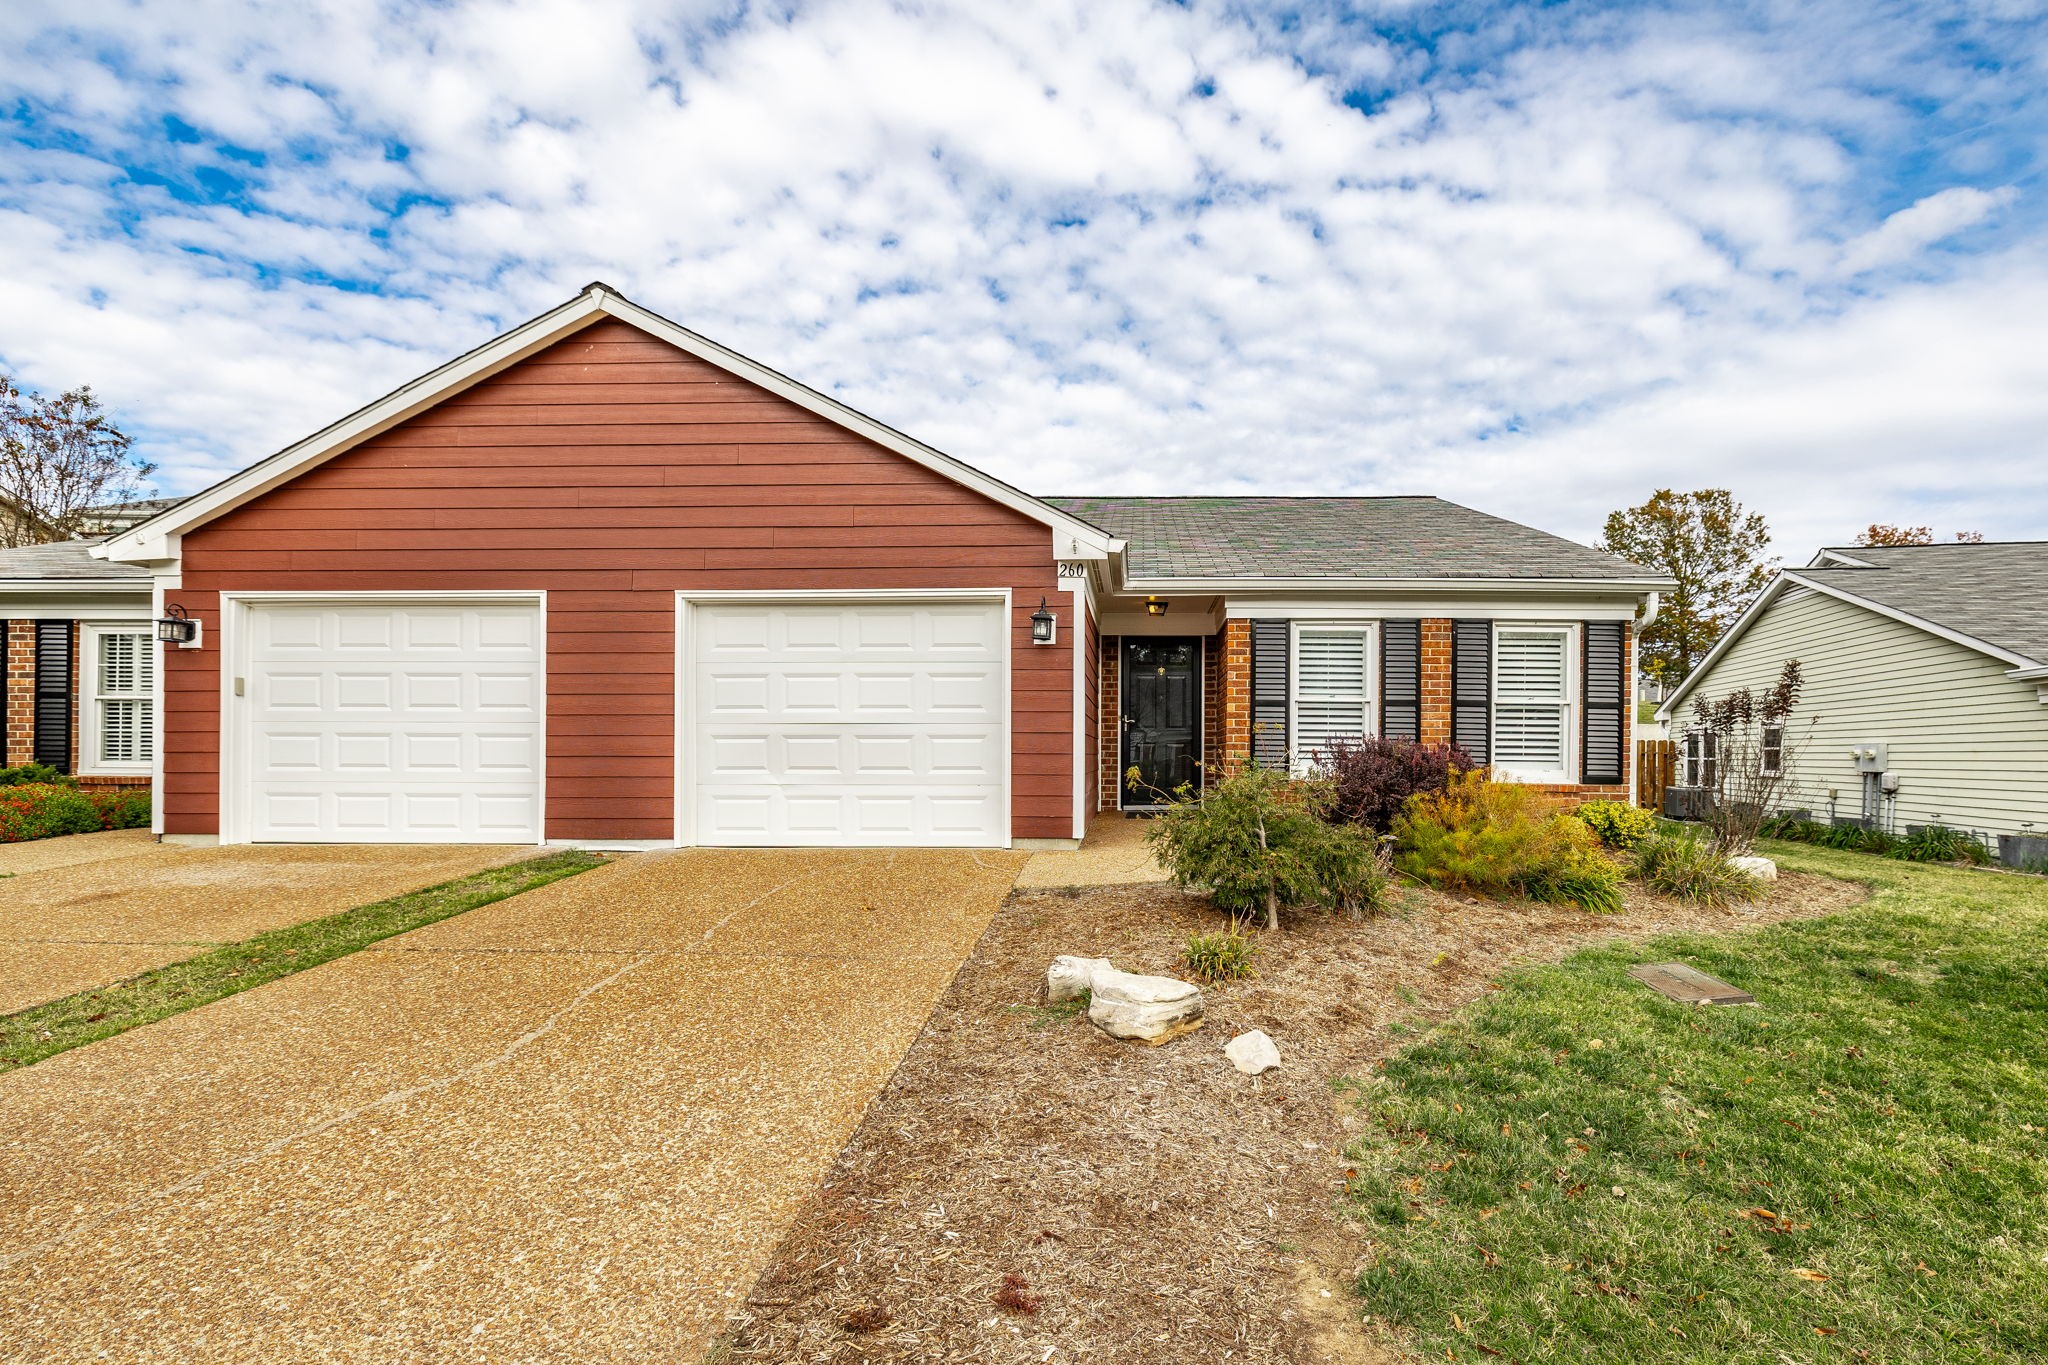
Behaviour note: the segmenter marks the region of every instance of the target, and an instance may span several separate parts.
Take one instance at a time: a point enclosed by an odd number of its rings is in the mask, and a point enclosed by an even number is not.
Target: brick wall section
[[[1220,769],[1224,772],[1249,760],[1251,733],[1251,633],[1249,619],[1227,619],[1220,638],[1221,668],[1221,698]]]
[[[1122,637],[1103,635],[1100,644],[1099,712],[1101,720],[1098,738],[1098,796],[1101,809],[1113,811],[1119,809],[1121,710],[1120,672]]]
[[[1420,742],[1427,744],[1447,744],[1450,740],[1452,729],[1452,621],[1444,618],[1425,618],[1420,623]]]
[[[32,620],[10,620],[5,623],[5,726],[3,750],[5,764],[11,766],[29,762],[33,756],[35,626]]]

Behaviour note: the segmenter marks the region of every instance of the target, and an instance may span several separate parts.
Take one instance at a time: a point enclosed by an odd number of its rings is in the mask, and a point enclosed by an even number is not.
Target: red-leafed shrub
[[[1430,745],[1395,739],[1374,738],[1357,741],[1337,741],[1317,756],[1337,792],[1329,816],[1333,821],[1363,825],[1379,833],[1389,832],[1411,796],[1444,790],[1454,776],[1478,767],[1462,748],[1452,745]]]
[[[70,785],[24,784],[0,788],[0,842],[19,842],[102,830],[148,827],[151,817],[151,794],[145,790],[84,791]]]

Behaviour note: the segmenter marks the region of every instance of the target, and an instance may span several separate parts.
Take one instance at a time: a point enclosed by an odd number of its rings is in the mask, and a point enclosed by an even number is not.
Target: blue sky
[[[1664,486],[1724,485],[1769,517],[1791,559],[1877,519],[2048,539],[2048,20],[2040,3],[1472,4],[1031,4],[435,3],[17,0],[0,73],[0,366],[44,390],[92,382],[179,493],[247,464],[601,277],[653,307],[1035,492],[1432,492],[1590,540],[1605,512]]]

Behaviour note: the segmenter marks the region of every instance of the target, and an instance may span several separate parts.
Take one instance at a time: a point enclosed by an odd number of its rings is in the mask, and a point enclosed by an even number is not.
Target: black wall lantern
[[[1145,601],[1145,607],[1147,614],[1153,617],[1160,617],[1166,614],[1170,603],[1166,600],[1153,596],[1148,596]]]
[[[1052,645],[1055,641],[1057,617],[1048,609],[1046,599],[1042,596],[1038,609],[1031,616],[1031,638],[1033,645]]]
[[[195,644],[199,637],[200,622],[190,619],[183,607],[173,604],[166,607],[166,615],[157,621],[157,638],[162,642],[186,646]]]

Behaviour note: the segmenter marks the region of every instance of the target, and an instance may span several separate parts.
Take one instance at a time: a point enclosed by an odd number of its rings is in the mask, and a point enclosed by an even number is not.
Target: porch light
[[[1050,645],[1055,642],[1056,616],[1048,609],[1046,599],[1042,596],[1038,609],[1031,615],[1031,640],[1034,645]]]
[[[183,646],[193,644],[198,638],[200,623],[191,619],[181,606],[173,604],[166,607],[166,616],[156,622],[156,633],[159,641]]]
[[[1155,617],[1163,617],[1167,612],[1170,604],[1167,600],[1152,596],[1148,596],[1145,600],[1145,609],[1148,615]]]

